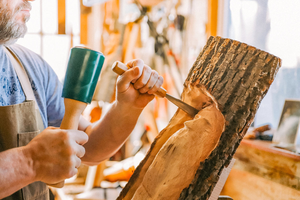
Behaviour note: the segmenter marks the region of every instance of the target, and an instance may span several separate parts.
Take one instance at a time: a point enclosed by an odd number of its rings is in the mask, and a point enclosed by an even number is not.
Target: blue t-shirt
[[[53,70],[40,56],[33,52],[19,45],[15,44],[10,46],[10,47],[15,53],[18,57],[24,66],[28,76],[37,102],[43,121],[45,127],[52,126],[59,127],[61,123],[62,119],[64,115],[64,104],[62,96],[61,98],[62,90],[62,85],[59,80],[57,76]],[[0,106],[4,106],[22,103],[25,99],[25,96],[23,92],[22,88],[15,71],[11,63],[2,46],[0,44]]]

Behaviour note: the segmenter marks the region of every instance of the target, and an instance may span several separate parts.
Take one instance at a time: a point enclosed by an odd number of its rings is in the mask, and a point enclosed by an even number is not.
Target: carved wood
[[[229,39],[225,39],[218,37],[210,37],[194,64],[184,84],[184,94],[189,86],[205,87],[216,99],[226,120],[225,131],[223,132],[218,145],[204,162],[199,163],[199,167],[190,185],[182,191],[179,200],[183,199],[194,200],[198,199],[205,200],[209,198],[223,168],[227,166],[231,160],[245,133],[252,122],[255,114],[261,101],[267,92],[281,64],[281,60],[270,54],[243,43]],[[159,151],[163,137],[170,137],[163,134],[165,133],[172,134],[179,129],[183,127],[183,122],[189,119],[185,117],[181,118],[178,110],[167,127],[162,131],[152,144],[150,149],[145,158],[141,163],[126,186],[121,193],[118,199],[132,199],[127,198],[134,188],[140,183],[148,162],[152,162],[155,152]]]

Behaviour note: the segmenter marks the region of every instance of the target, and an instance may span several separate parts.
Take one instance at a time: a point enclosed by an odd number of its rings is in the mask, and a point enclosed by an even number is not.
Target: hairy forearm
[[[89,140],[84,146],[86,150],[86,154],[82,159],[83,162],[87,164],[96,164],[103,160],[108,158],[112,156],[124,143],[134,128],[142,109],[134,109],[128,106],[123,106],[115,102],[114,102],[110,109],[102,119],[97,123],[93,127],[89,136]]]
[[[16,148],[5,151],[0,153],[0,199],[1,199],[12,194],[20,189],[33,182],[34,182],[34,172],[32,169],[32,162],[28,159],[25,147],[18,147],[20,148]]]

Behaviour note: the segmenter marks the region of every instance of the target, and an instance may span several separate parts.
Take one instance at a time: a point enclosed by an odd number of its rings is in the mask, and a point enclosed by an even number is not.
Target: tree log
[[[244,135],[251,124],[261,101],[267,92],[281,64],[281,60],[277,57],[249,45],[232,40],[211,36],[195,62],[184,84],[183,96],[191,86],[196,88],[203,87],[215,98],[226,121],[224,130],[218,144],[210,154],[206,160],[200,162],[198,169],[192,181],[189,186],[182,190],[179,199],[195,200],[199,199],[204,200],[209,199],[213,189],[217,182],[223,168],[229,165],[232,158]],[[150,149],[145,158],[138,167],[128,183],[121,193],[118,199],[131,199],[135,191],[141,182],[145,173],[152,162],[155,156],[167,139],[178,130],[182,128],[185,121],[190,120],[187,116],[182,114],[178,109],[167,127],[162,131],[152,144]],[[201,109],[203,105],[194,105],[191,98],[189,103]]]

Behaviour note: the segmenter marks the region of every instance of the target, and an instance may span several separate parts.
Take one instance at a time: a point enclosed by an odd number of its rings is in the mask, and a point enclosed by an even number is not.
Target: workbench
[[[234,200],[300,200],[300,155],[283,149],[275,148],[271,142],[258,140],[249,140],[243,139],[234,156],[236,160],[223,189],[221,194],[227,195],[231,196]]]

